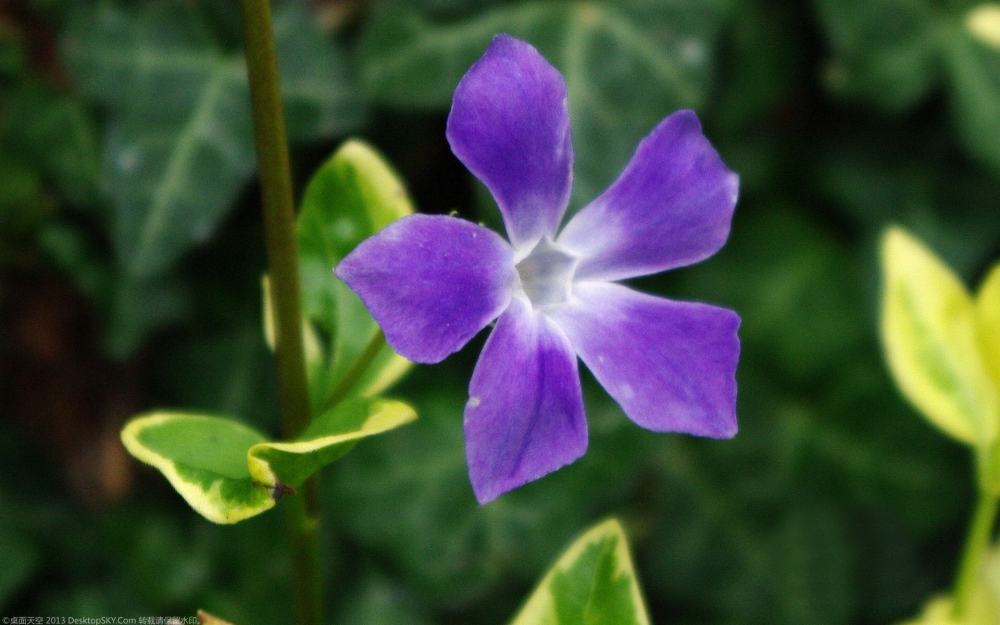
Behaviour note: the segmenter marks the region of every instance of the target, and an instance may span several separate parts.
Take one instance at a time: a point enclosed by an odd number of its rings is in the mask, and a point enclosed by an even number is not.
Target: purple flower
[[[573,159],[565,83],[559,73],[528,43],[499,34],[457,86],[447,126],[447,137],[454,153],[490,190],[501,210],[510,242],[484,227],[450,216],[413,215],[397,221],[365,241],[340,263],[335,273],[362,298],[397,353],[417,362],[438,363],[499,317],[473,371],[464,418],[468,472],[480,504],[577,460],[587,448],[587,427],[577,366],[578,355],[632,421],[650,430],[728,439],[737,432],[735,411],[739,316],[730,310],[699,303],[674,301],[637,292],[616,282],[698,262],[714,254],[726,241],[738,192],[738,177],[726,167],[705,137],[693,111],[679,111],[666,118],[643,140],[619,179],[557,232],[570,198]]]

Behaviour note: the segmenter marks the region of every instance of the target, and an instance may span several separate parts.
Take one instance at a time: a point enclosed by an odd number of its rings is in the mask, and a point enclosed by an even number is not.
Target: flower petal
[[[605,389],[619,404],[629,418],[642,427],[655,431],[681,432],[716,438],[731,438],[737,431],[735,410],[736,390],[735,372],[739,356],[738,315],[730,310],[699,303],[673,301],[641,293],[617,284],[593,282],[575,284],[573,297],[567,304],[549,310],[551,317],[568,335],[577,353]]]
[[[489,337],[477,363],[470,384],[470,398],[464,414],[467,459],[473,490],[482,505],[504,493],[545,475],[581,457],[587,448],[587,429],[576,357],[565,334],[543,315],[535,312],[521,298],[514,298]]]
[[[554,233],[565,211],[570,195],[573,158],[566,89],[562,76],[530,44],[506,35],[497,35],[484,54],[467,72],[456,89],[447,124],[447,137],[454,153],[492,193],[502,212],[508,235],[515,248],[520,249]]]
[[[402,218],[361,243],[337,265],[334,273],[357,293],[385,333],[387,342],[401,355],[416,362],[431,363],[438,362],[459,349],[507,307],[516,275],[512,249],[498,234],[484,227],[454,217],[418,214]]]
[[[558,243],[582,258],[576,275],[579,280],[614,281],[658,272],[698,262],[714,254],[726,242],[738,193],[739,177],[727,168],[701,131],[700,124],[694,112],[685,110],[669,115],[639,145],[631,161],[617,180],[600,196],[571,219],[558,238]]]

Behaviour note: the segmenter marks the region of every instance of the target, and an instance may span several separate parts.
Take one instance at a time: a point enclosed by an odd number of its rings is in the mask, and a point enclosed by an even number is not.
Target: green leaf
[[[983,43],[1000,51],[1000,4],[987,2],[974,7],[966,14],[965,25],[971,35]]]
[[[377,394],[399,379],[412,364],[394,353],[360,299],[332,273],[337,263],[359,243],[393,221],[413,213],[413,207],[405,188],[395,173],[373,149],[360,141],[352,140],[344,144],[314,175],[305,192],[297,227],[304,315],[318,327],[319,333],[308,331],[306,337],[326,336],[324,353],[309,365],[311,399],[314,414],[318,414],[340,399],[352,394],[369,396]]]
[[[191,303],[186,284],[174,277],[158,277],[147,280],[138,280],[119,272],[114,275],[108,306],[108,323],[103,336],[104,351],[113,359],[123,361],[135,352],[151,334],[155,330],[184,319],[190,313]]]
[[[332,622],[338,625],[371,625],[376,623],[398,625],[432,625],[433,621],[425,614],[427,608],[423,609],[404,589],[382,574],[371,571],[346,593],[345,599],[338,608],[338,617]]]
[[[377,399],[356,399],[341,404],[315,420],[299,438],[290,442],[271,442],[258,432],[238,422],[220,417],[160,411],[132,419],[122,431],[121,438],[127,450],[138,459],[159,469],[195,510],[214,523],[234,523],[254,516],[274,506],[279,498],[319,469],[343,456],[359,439],[395,428],[416,418],[415,412],[402,402]]]
[[[971,297],[956,276],[930,251],[902,229],[895,227],[887,230],[882,245],[883,281],[881,332],[889,367],[905,397],[930,421],[955,439],[980,448],[991,445],[997,435],[997,389],[987,372],[978,337],[976,311]]]
[[[253,446],[267,441],[264,436],[242,424],[225,418],[173,412],[155,412],[133,419],[122,429],[121,438],[126,448],[134,457],[160,470],[173,486],[197,512],[214,523],[234,523],[256,515],[274,506],[276,493],[270,488],[252,482],[246,456]]]
[[[25,36],[10,16],[5,15],[0,20],[0,78],[5,81],[16,80],[24,71],[26,64]]]
[[[53,205],[45,197],[38,171],[13,154],[6,152],[0,154],[0,232],[9,236],[20,237],[28,236],[45,223],[52,214]]]
[[[334,408],[315,418],[301,436],[291,442],[281,442],[258,445],[251,449],[248,457],[250,471],[255,480],[269,486],[281,484],[296,486],[324,466],[338,459],[348,452],[359,439],[391,430],[416,419],[415,411],[402,402],[375,398],[355,398],[341,403]]]
[[[991,258],[1000,235],[1000,212],[983,198],[1000,196],[1000,180],[995,173],[957,156],[958,146],[944,136],[949,124],[912,124],[905,118],[894,124],[875,118],[861,124],[830,127],[822,136],[803,139],[808,144],[819,148],[810,161],[820,164],[818,181],[823,190],[844,214],[865,231],[865,240],[876,241],[889,223],[897,223],[919,236],[949,262],[959,276],[971,277]],[[865,265],[871,252],[865,250]],[[870,281],[859,275],[861,283]]]
[[[821,22],[833,52],[824,77],[828,88],[840,97],[864,99],[890,111],[904,110],[921,101],[936,84],[939,71],[937,66],[938,44],[933,12],[924,0],[814,0]]]
[[[720,253],[710,261],[681,272],[682,297],[715,302],[739,311],[743,319],[739,333],[744,350],[766,352],[775,370],[795,379],[827,380],[833,371],[842,371],[845,364],[856,360],[859,345],[868,338],[862,327],[864,318],[856,309],[859,293],[855,259],[813,221],[803,218],[797,207],[782,204],[772,207],[753,207],[753,213],[739,213],[730,239]],[[740,275],[745,279],[733,280],[732,275]],[[779,246],[772,244],[776,239],[784,243]]]
[[[992,268],[982,285],[976,299],[976,308],[980,333],[981,346],[989,369],[997,388],[1000,388],[1000,263]]]
[[[174,275],[145,280],[137,280],[121,271],[86,230],[69,221],[55,221],[48,224],[37,233],[36,242],[58,269],[71,279],[101,313],[105,322],[102,329],[102,341],[105,353],[113,359],[122,361],[132,354],[154,330],[183,319],[188,316],[192,308],[190,286]]]
[[[584,623],[599,623],[603,625],[648,625],[649,621],[630,556],[624,531],[617,520],[611,519],[593,527],[571,545],[542,580],[511,625],[574,625]]]
[[[11,93],[5,104],[3,131],[5,140],[20,153],[32,161],[72,204],[88,206],[96,202],[99,165],[99,143],[96,126],[80,102],[41,83],[25,82]]]
[[[1000,550],[994,545],[987,553],[983,565],[971,592],[966,609],[966,617],[961,621],[954,620],[952,616],[953,601],[949,595],[937,595],[928,600],[920,614],[915,618],[899,624],[902,625],[1000,625]]]
[[[838,625],[852,622],[857,592],[854,586],[854,572],[851,567],[852,551],[839,510],[801,504],[789,510],[773,537],[769,555],[775,560],[769,569],[775,579],[777,608],[781,624]]]
[[[26,583],[36,571],[39,559],[34,546],[16,527],[5,518],[0,518],[0,556],[5,564],[0,569],[0,609],[5,608],[8,602]],[[4,504],[10,506],[5,500]]]
[[[393,106],[446,109],[459,79],[482,53],[494,35],[502,32],[517,36],[536,46],[563,74],[567,84],[575,154],[574,202],[578,205],[593,198],[612,181],[631,156],[637,144],[664,116],[677,109],[702,105],[710,87],[716,34],[731,3],[722,0],[698,3],[632,2],[524,2],[496,8],[462,21],[438,23],[399,3],[387,3],[369,19],[360,44],[363,86],[376,102]]]
[[[198,609],[197,614],[198,621],[200,625],[234,625],[230,621],[226,621],[203,610]]]
[[[159,396],[166,405],[184,406],[190,410],[212,414],[236,414],[248,424],[266,430],[277,425],[280,410],[273,356],[261,342],[258,317],[236,320],[229,326],[221,329],[213,328],[195,332],[175,333],[170,342],[159,354],[157,373]]]
[[[720,85],[713,93],[710,112],[711,120],[708,125],[715,128],[721,126],[746,141],[748,130],[753,130],[761,118],[771,114],[774,109],[795,85],[796,74],[800,72],[804,57],[801,43],[796,39],[789,5],[774,5],[764,0],[744,0],[735,4],[726,39],[727,62],[720,68]],[[746,186],[747,169],[735,168],[741,174],[741,186]],[[726,161],[733,165],[731,154],[726,154]]]
[[[643,460],[664,438],[633,426],[604,392],[592,387],[585,391],[591,438],[588,454],[572,465],[514,491],[483,507],[476,502],[469,481],[461,423],[462,406],[466,403],[468,376],[473,360],[459,356],[438,365],[420,367],[394,391],[412,398],[421,420],[403,432],[381,436],[357,449],[324,476],[326,509],[339,534],[389,559],[393,570],[402,572],[431,604],[444,611],[455,605],[471,605],[491,596],[491,591],[512,578],[525,585],[537,582],[537,576],[575,535],[576,529],[590,524],[597,509],[604,514],[623,505],[619,499],[637,474],[644,474]],[[485,607],[473,622],[496,620],[496,607]],[[503,614],[512,615],[516,604]]]
[[[843,97],[863,99],[890,111],[908,110],[923,101],[943,77],[947,77],[952,112],[960,137],[971,152],[994,168],[1000,168],[1000,10],[995,3],[980,3],[964,12],[934,6],[925,0],[815,0],[834,54],[825,73],[828,89]],[[967,3],[956,3],[956,7],[966,8]]]
[[[960,23],[949,29],[945,41],[945,60],[951,72],[951,89],[953,114],[961,138],[971,152],[996,169],[1000,169],[1000,48],[992,46],[975,36],[966,24]]]
[[[242,55],[223,50],[194,5],[172,2],[153,2],[130,8],[102,1],[75,12],[66,27],[62,50],[82,93],[106,107],[111,112],[104,140],[101,186],[114,206],[114,246],[128,274],[143,279],[161,274],[189,248],[208,239],[250,178],[254,164],[254,148],[248,87]],[[275,10],[275,32],[290,139],[325,137],[353,126],[358,120],[348,94],[343,59],[300,2],[284,2]]]

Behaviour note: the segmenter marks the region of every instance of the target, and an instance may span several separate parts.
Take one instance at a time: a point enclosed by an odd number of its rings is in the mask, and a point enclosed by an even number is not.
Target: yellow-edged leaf
[[[416,411],[403,402],[378,398],[352,398],[341,403],[314,419],[308,428],[295,441],[283,442],[262,442],[248,449],[247,460],[250,474],[255,482],[270,487],[280,484],[298,486],[308,477],[324,466],[342,457],[361,439],[386,432],[417,419]]]
[[[267,441],[263,435],[239,422],[214,416],[165,411],[159,411],[132,419],[122,430],[121,439],[128,452],[139,460],[160,470],[179,494],[200,514],[212,522],[223,524],[237,523],[267,510],[275,505],[274,490],[251,480],[246,454],[252,446]]]
[[[1000,263],[992,268],[982,286],[977,296],[976,305],[979,327],[979,334],[984,358],[997,388],[1000,389]]]
[[[199,609],[196,614],[199,624],[200,625],[233,625],[232,623],[215,616],[203,610]]]
[[[126,449],[138,459],[160,470],[183,498],[206,519],[221,524],[236,523],[272,508],[280,497],[291,492],[315,472],[346,454],[361,439],[388,431],[416,419],[416,411],[402,402],[377,398],[353,398],[339,404],[315,419],[301,436],[290,442],[272,442],[255,430],[235,420],[207,415],[160,411],[133,418],[122,431],[121,437]]]
[[[882,245],[883,281],[881,333],[890,369],[903,394],[927,419],[954,438],[984,449],[993,442],[997,433],[997,390],[986,368],[978,336],[976,308],[968,292],[951,270],[920,242],[901,228],[893,227],[885,234]]]
[[[511,625],[577,625],[581,623],[592,623],[604,625],[649,625],[649,620],[629,551],[624,531],[617,520],[610,519],[595,526],[583,534],[563,553],[541,581]]]
[[[1000,3],[991,2],[978,5],[967,13],[965,23],[968,30],[976,39],[993,48],[1000,50]]]
[[[980,574],[977,578],[968,599],[965,617],[960,621],[953,619],[953,601],[949,595],[935,595],[925,603],[923,610],[917,617],[899,623],[899,625],[1000,625],[1000,552],[995,545],[986,554]]]

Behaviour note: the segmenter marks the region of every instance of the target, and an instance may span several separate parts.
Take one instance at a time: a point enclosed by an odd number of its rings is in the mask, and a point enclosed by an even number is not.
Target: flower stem
[[[276,334],[276,354],[283,429],[285,438],[294,438],[309,425],[310,413],[304,361],[298,264],[295,234],[295,220],[290,166],[269,0],[241,0],[242,20],[263,205],[267,252]],[[302,496],[291,498],[286,507],[293,566],[293,577],[300,625],[319,625],[323,622],[322,587],[319,563],[319,523],[317,485],[313,477],[302,486]]]
[[[963,622],[968,612],[981,572],[984,557],[989,544],[997,514],[999,496],[987,491],[981,490],[964,549],[953,592],[952,619],[958,622]]]

